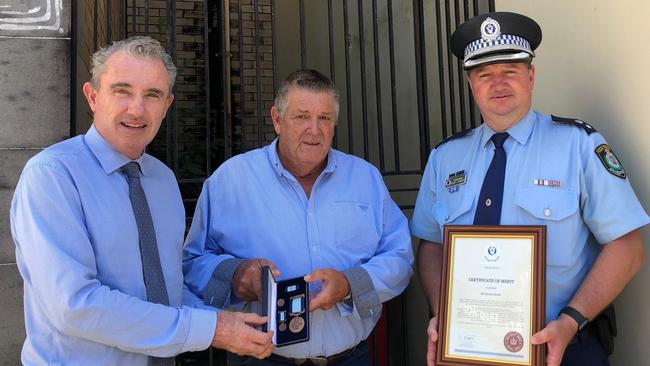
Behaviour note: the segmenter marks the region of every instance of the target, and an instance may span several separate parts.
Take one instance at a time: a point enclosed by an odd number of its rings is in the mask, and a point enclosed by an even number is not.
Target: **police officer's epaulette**
[[[585,130],[587,133],[589,135],[595,132],[597,132],[595,128],[589,124],[583,121],[577,119],[569,118],[565,118],[552,115],[551,116],[552,120],[557,123],[568,124],[570,124],[581,128]]]
[[[434,146],[434,149],[436,149],[443,144],[449,141],[465,136],[471,133],[474,130],[471,128],[466,130],[459,132],[444,139]]]

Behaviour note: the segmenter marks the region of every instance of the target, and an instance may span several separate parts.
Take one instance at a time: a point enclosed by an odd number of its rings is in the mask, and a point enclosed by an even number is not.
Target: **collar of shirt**
[[[289,177],[295,180],[295,177],[288,171],[284,167],[279,157],[277,150],[277,146],[279,139],[277,136],[269,146],[268,151],[268,156],[271,163],[273,167],[277,174],[282,176]],[[338,167],[338,163],[334,149],[330,148],[328,152],[327,159],[327,164],[323,170],[320,175],[331,173]]]
[[[531,109],[523,118],[513,125],[506,131],[511,137],[522,145],[526,145],[527,142],[532,132],[536,116],[535,112]],[[490,128],[487,124],[483,123],[481,127],[483,127],[483,134],[481,138],[481,146],[485,147],[487,143],[496,132]]]
[[[147,154],[143,154],[135,160],[132,160],[115,149],[101,136],[93,124],[84,136],[84,142],[101,165],[106,174],[110,174],[117,170],[130,161],[134,161],[138,163],[142,174],[146,175],[151,172],[148,165]]]

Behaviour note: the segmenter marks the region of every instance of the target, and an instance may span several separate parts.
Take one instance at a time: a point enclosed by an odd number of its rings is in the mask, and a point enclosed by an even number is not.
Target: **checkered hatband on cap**
[[[464,51],[464,62],[476,56],[501,51],[511,51],[515,50],[527,52],[533,57],[535,53],[531,50],[530,43],[525,39],[516,35],[502,34],[493,40],[485,40],[480,38],[468,44]]]

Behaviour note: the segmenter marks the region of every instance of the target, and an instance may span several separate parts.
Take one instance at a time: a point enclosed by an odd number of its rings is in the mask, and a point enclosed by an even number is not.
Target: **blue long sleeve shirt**
[[[310,314],[310,338],[308,342],[278,348],[274,352],[283,356],[300,358],[335,354],[354,346],[369,335],[380,315],[382,303],[398,295],[408,286],[412,271],[413,255],[407,220],[392,199],[379,172],[370,163],[330,148],[326,166],[317,179],[308,198],[296,179],[283,167],[276,150],[277,138],[271,145],[229,159],[205,182],[186,241],[184,265],[185,278],[192,291],[203,296],[207,303],[217,297],[225,301],[217,301],[216,306],[241,306],[250,311],[259,311],[259,302],[239,304],[230,291],[233,267],[224,264],[235,259],[266,258],[277,265],[284,279],[306,275],[315,269],[332,268],[343,272],[352,288],[352,306],[341,303],[327,311],[317,310]],[[218,288],[206,297],[211,284]]]
[[[15,192],[11,209],[11,227],[16,249],[17,266],[24,280],[24,306],[27,337],[22,350],[22,363],[29,365],[147,365],[147,355],[170,356],[186,351],[206,349],[210,344],[214,334],[217,316],[214,312],[183,305],[201,307],[202,302],[183,287],[182,246],[184,231],[184,210],[177,184],[172,172],[158,160],[144,153],[138,160],[142,172],[141,182],[150,207],[170,303],[166,306],[147,302],[139,248],[138,232],[129,197],[127,180],[118,169],[131,160],[113,149],[92,126],[85,136],[78,136],[52,146],[33,157],[25,167]]]

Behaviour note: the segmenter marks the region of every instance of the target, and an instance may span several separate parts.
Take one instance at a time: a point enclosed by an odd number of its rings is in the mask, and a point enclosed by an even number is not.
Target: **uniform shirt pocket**
[[[442,200],[437,201],[434,205],[432,209],[434,218],[441,227],[447,224],[466,224],[465,220],[460,221],[456,222],[462,216],[466,214],[471,210],[472,206],[473,198],[469,197],[470,198],[466,199],[458,204],[451,206],[446,202]]]
[[[542,220],[559,221],[566,219],[577,212],[579,207],[579,193],[574,191],[556,188],[543,189],[527,188],[516,191],[515,204],[523,209],[538,219]]]

